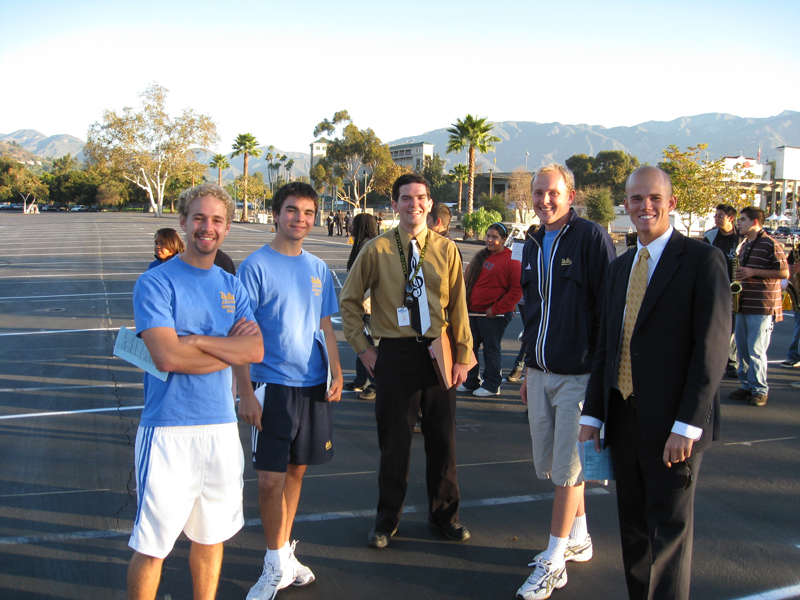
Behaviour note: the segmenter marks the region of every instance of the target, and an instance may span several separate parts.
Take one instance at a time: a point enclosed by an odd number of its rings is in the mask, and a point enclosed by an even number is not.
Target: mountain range
[[[756,158],[760,148],[762,162],[775,157],[775,148],[782,146],[800,146],[800,112],[787,110],[775,116],[763,118],[749,118],[720,113],[712,113],[683,117],[670,121],[650,121],[627,127],[606,127],[598,125],[509,121],[495,122],[493,133],[502,139],[495,152],[477,156],[477,162],[484,171],[493,166],[497,171],[510,171],[517,167],[526,166],[532,170],[544,163],[561,162],[576,154],[594,155],[603,150],[621,150],[636,156],[641,163],[657,164],[661,159],[663,150],[672,143],[682,149],[702,143],[708,144],[707,154],[712,158],[744,155],[749,158]],[[23,148],[38,156],[59,157],[68,152],[82,160],[83,141],[71,135],[46,136],[36,130],[19,130],[7,135],[0,134],[0,142],[16,142]],[[387,142],[391,145],[414,141],[434,144],[434,151],[447,160],[447,169],[459,162],[466,162],[465,154],[444,155],[449,134],[446,127]],[[310,156],[307,152],[294,152],[274,149],[273,153],[285,154],[295,160],[291,176],[308,175]],[[263,155],[258,158],[250,158],[250,172],[260,171],[268,180],[268,163],[264,158],[268,148],[260,145]],[[240,174],[243,167],[242,156],[230,160],[232,167],[223,173],[223,179],[229,180]],[[201,162],[208,163],[214,154],[205,151],[200,157]]]

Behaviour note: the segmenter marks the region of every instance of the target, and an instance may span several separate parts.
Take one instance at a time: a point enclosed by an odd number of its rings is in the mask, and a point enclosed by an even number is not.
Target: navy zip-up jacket
[[[525,319],[523,339],[526,366],[550,373],[578,375],[591,372],[596,343],[604,283],[608,266],[616,257],[616,251],[608,233],[598,224],[579,217],[571,207],[569,220],[561,229],[553,243],[546,278],[544,269],[542,248],[545,228],[541,226],[525,244],[523,252],[521,283],[525,305]]]

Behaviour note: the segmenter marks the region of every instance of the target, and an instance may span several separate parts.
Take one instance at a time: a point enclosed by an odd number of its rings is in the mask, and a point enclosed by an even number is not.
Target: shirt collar
[[[664,234],[646,246],[649,252],[652,265],[658,262],[674,229],[673,226],[670,225]],[[637,257],[643,246],[637,237]]]
[[[407,251],[407,249],[412,240],[412,236],[402,227],[398,226],[397,229],[399,231],[401,243],[405,251]],[[418,245],[419,245],[421,249],[424,245],[429,231],[426,226],[416,237]]]

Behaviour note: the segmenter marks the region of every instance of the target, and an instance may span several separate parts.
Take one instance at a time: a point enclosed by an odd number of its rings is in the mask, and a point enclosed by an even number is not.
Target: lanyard
[[[420,259],[416,268],[411,278],[409,276],[408,268],[405,260],[404,253],[399,234],[399,228],[397,228],[395,232],[396,240],[398,247],[402,266],[406,282],[413,281],[417,276],[425,259],[425,254],[430,236],[430,233],[429,233],[425,244],[420,253]]]
[[[759,231],[756,238],[745,247],[745,255],[741,266],[746,266],[749,260],[755,246],[759,239],[764,235],[764,231]]]

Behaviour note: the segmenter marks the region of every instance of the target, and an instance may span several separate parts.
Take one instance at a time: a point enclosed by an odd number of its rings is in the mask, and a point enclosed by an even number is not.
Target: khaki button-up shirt
[[[355,261],[342,288],[340,299],[343,327],[346,339],[359,354],[370,346],[364,333],[362,318],[365,291],[370,290],[372,309],[371,329],[373,337],[382,338],[414,337],[419,335],[410,325],[402,326],[398,324],[397,309],[403,307],[406,283],[395,235],[395,227],[370,241],[362,249]],[[421,250],[428,243],[422,267],[431,321],[430,328],[422,335],[432,338],[440,336],[450,326],[455,345],[455,359],[457,363],[468,364],[472,347],[472,336],[470,331],[461,259],[455,243],[425,228],[416,238]],[[399,233],[406,260],[409,266],[408,250],[412,237],[400,226]]]

